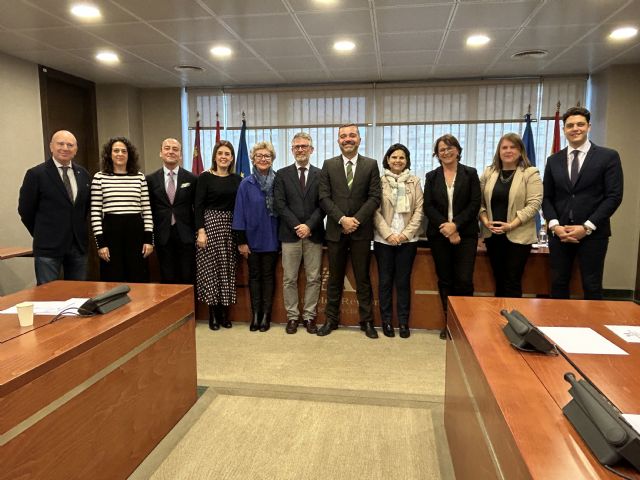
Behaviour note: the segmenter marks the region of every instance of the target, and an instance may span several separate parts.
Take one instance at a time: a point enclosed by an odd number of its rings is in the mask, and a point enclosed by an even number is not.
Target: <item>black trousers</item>
[[[551,298],[569,299],[569,287],[574,261],[577,257],[580,269],[583,290],[585,299],[601,300],[603,298],[602,285],[604,266],[609,237],[584,237],[578,244],[561,242],[557,237],[553,236],[549,240],[550,258],[552,282],[551,291]]]
[[[142,249],[144,241],[144,223],[140,214],[105,214],[103,221],[103,229],[105,245],[109,248],[110,262],[100,261],[100,277],[102,281],[144,283],[148,281],[148,275],[146,265],[146,261],[143,256]]]
[[[439,234],[430,239],[431,249],[436,271],[440,296],[444,311],[447,312],[447,296],[472,296],[474,291],[473,282],[473,276],[477,247],[477,237],[463,237],[458,245],[453,245],[443,235]]]
[[[525,245],[512,242],[504,235],[493,235],[485,239],[485,244],[492,269],[496,287],[495,292],[495,297],[522,297],[522,278],[524,271],[531,249],[531,245]]]
[[[342,298],[347,262],[350,256],[356,283],[356,293],[358,301],[360,322],[373,321],[372,308],[372,289],[369,274],[369,270],[371,254],[371,240],[353,240],[350,235],[341,234],[340,241],[327,241],[329,266],[329,277],[327,287],[327,302],[325,310],[326,321],[335,324],[339,323]]]
[[[275,283],[275,273],[278,256],[278,252],[253,252],[248,256],[249,278],[249,283],[252,311],[256,313],[270,314],[272,309]]]
[[[158,258],[162,283],[167,284],[188,284],[193,285],[195,280],[195,252],[194,241],[187,243],[183,243],[180,238],[176,227],[174,224],[170,229],[170,234],[167,243],[163,245],[156,245],[156,253]]]
[[[374,242],[374,253],[377,261],[379,281],[379,305],[382,323],[391,323],[393,315],[393,307],[392,302],[394,286],[396,293],[396,300],[397,318],[400,325],[408,325],[411,301],[411,289],[410,284],[412,268],[417,250],[417,242],[404,243],[398,246],[391,246],[378,242]]]

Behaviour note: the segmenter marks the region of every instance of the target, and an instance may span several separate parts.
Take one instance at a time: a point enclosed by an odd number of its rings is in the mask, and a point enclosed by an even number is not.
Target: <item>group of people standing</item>
[[[361,330],[370,338],[379,337],[373,322],[372,289],[369,274],[372,240],[379,273],[379,302],[382,333],[393,338],[393,294],[395,288],[398,334],[409,338],[410,280],[424,214],[445,317],[448,295],[473,295],[473,275],[480,228],[496,282],[496,296],[515,297],[522,296],[522,278],[532,244],[537,240],[536,218],[541,206],[551,232],[550,247],[553,298],[567,298],[573,259],[578,258],[586,298],[602,299],[602,276],[610,228],[609,219],[622,201],[622,169],[618,153],[589,142],[590,111],[577,107],[568,110],[562,118],[569,147],[548,158],[543,184],[538,169],[530,164],[520,135],[509,133],[500,138],[493,161],[479,177],[475,169],[461,163],[463,149],[454,135],[442,135],[434,144],[433,155],[441,165],[426,175],[423,192],[419,179],[411,173],[411,154],[404,144],[392,144],[384,155],[382,177],[376,160],[358,154],[361,136],[355,123],[338,128],[339,156],[325,160],[321,170],[311,164],[313,138],[303,131],[295,134],[290,145],[294,162],[275,173],[272,167],[277,152],[269,141],[257,142],[250,151],[253,173],[244,179],[235,173],[235,150],[225,139],[215,145],[210,169],[196,177],[181,167],[181,143],[171,137],[161,142],[162,168],[146,177],[140,172],[136,148],[124,137],[111,138],[103,148],[101,168],[91,183],[87,171],[71,162],[77,151],[76,138],[68,131],[55,132],[50,143],[52,158],[28,171],[20,192],[19,215],[33,237],[37,284],[57,279],[63,267],[66,279],[86,279],[86,219],[89,214],[101,264],[101,279],[108,281],[146,282],[145,259],[156,248],[163,283],[196,283],[197,298],[209,306],[209,328],[232,327],[228,309],[236,300],[236,274],[239,258],[247,259],[252,313],[250,331],[270,330],[277,261],[281,250],[286,332],[293,335],[301,323],[309,333],[325,336],[338,328],[347,262],[350,258],[355,279]],[[327,245],[329,272],[324,325],[317,325],[317,307],[321,286],[323,242]],[[305,293],[297,291],[300,265],[304,265]]]

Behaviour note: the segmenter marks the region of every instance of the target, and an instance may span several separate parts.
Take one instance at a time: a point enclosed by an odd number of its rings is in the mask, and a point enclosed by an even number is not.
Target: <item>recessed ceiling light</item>
[[[638,29],[634,27],[623,27],[614,30],[610,33],[609,37],[614,40],[623,40],[631,38],[637,35]]]
[[[335,42],[333,47],[336,51],[341,52],[348,52],[352,51],[355,47],[355,43],[351,41],[347,40],[342,40],[344,41],[339,41]]]
[[[100,61],[101,62],[109,64],[117,63],[119,62],[119,58],[117,54],[111,51],[101,51],[96,55],[96,59]]]
[[[229,47],[225,46],[215,46],[210,49],[210,53],[215,56],[221,58],[223,58],[231,56],[232,52],[232,51]]]
[[[314,0],[314,4],[315,3],[322,6],[332,6],[337,4],[337,0]]]
[[[83,19],[96,19],[101,17],[101,13],[99,9],[95,6],[90,4],[84,4],[76,4],[71,7],[71,13],[76,16]]]
[[[485,45],[489,43],[490,39],[489,37],[485,35],[480,34],[478,35],[472,35],[467,38],[466,43],[469,46],[473,47],[477,47]]]

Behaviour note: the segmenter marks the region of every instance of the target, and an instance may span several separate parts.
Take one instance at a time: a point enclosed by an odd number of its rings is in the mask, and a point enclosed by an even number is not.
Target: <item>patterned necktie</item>
[[[577,182],[579,171],[579,150],[574,150],[572,151],[573,159],[571,164],[570,175],[570,179],[573,186]]]
[[[73,203],[74,199],[73,197],[73,193],[69,176],[68,175],[69,166],[63,166],[61,167],[63,174],[63,178],[62,176],[64,186],[71,201]]]
[[[347,163],[347,176],[346,174],[348,190],[351,190],[353,182],[353,163],[349,160]]]
[[[175,197],[176,191],[176,187],[174,179],[175,172],[171,171],[169,173],[169,179],[167,187],[167,194],[171,205],[173,205]],[[171,225],[174,225],[176,223],[175,218],[173,213],[172,212],[171,221]]]
[[[306,184],[305,175],[306,167],[300,167],[299,170],[300,175],[299,178],[300,186],[303,192],[305,190]]]

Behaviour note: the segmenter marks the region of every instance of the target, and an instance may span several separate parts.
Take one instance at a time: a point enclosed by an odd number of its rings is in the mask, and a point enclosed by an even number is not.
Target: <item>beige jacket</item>
[[[515,172],[509,193],[507,216],[507,221],[511,223],[517,216],[522,224],[518,227],[506,233],[507,238],[513,243],[524,244],[532,244],[537,242],[537,235],[535,218],[539,213],[543,196],[543,186],[539,171],[536,167],[523,168],[519,166]],[[492,193],[500,172],[495,170],[490,166],[485,170],[480,179],[481,191],[481,206],[480,213],[487,212],[489,221],[493,221],[491,206]],[[483,239],[493,235],[481,222]]]
[[[406,191],[409,198],[410,208],[411,212],[402,214],[405,225],[405,229],[401,232],[409,241],[420,234],[419,230],[422,221],[423,211],[423,192],[418,177],[411,175],[406,182]],[[374,216],[374,224],[375,228],[382,238],[386,238],[393,233],[390,226],[394,213],[392,189],[385,175],[381,176],[382,198],[380,206]]]

